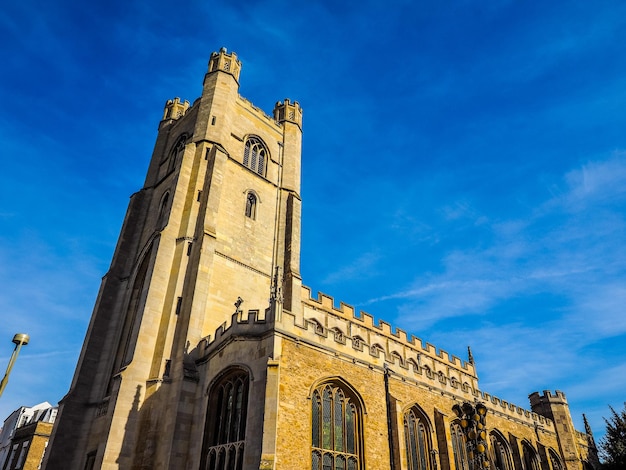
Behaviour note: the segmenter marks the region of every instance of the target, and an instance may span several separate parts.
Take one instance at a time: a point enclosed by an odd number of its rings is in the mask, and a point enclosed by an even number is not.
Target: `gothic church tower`
[[[507,470],[594,470],[598,456],[590,433],[576,432],[563,392],[530,395],[531,412],[481,390],[473,357],[466,361],[415,336],[321,293],[314,297],[300,279],[300,182],[302,111],[297,102],[278,102],[271,118],[237,94],[241,65],[235,54],[222,50],[211,55],[201,97],[191,105],[178,99],[167,102],[144,186],[131,199],[109,271],[104,277],[70,391],[63,397],[44,466],[48,470],[290,470],[294,469],[377,470],[464,470],[477,467]],[[477,410],[468,420],[454,410]]]
[[[238,95],[241,65],[236,55],[223,49],[211,55],[201,97],[191,105],[178,99],[167,101],[144,186],[132,196],[109,271],[104,276],[70,391],[63,399],[46,462],[46,469],[122,469],[198,468],[212,444],[202,437],[220,432],[207,429],[207,386],[218,379],[238,392],[234,396],[250,395],[251,405],[228,418],[244,419],[260,438],[246,443],[246,468],[259,467],[262,453],[272,446],[272,400],[266,400],[266,390],[275,388],[276,378],[269,374],[276,340],[270,332],[275,319],[294,305],[300,306],[300,187],[302,112],[298,102],[278,102],[271,118]],[[238,321],[249,326],[248,331],[199,360],[198,346],[210,342],[216,330]],[[241,469],[244,457],[243,443],[229,447],[231,463]],[[219,377],[218,362],[234,364],[229,377]]]

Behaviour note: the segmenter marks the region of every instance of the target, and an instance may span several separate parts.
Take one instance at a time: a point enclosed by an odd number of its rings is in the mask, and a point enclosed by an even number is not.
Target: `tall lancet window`
[[[211,388],[207,413],[201,462],[201,470],[241,470],[243,466],[244,449],[249,383],[249,376],[247,372],[241,369],[233,369],[226,372],[220,380]]]
[[[361,448],[359,427],[360,423],[360,410],[358,404],[338,385],[331,383],[320,385],[313,393],[312,398],[312,470],[357,470],[361,468],[360,456]]]
[[[259,138],[251,136],[246,140],[244,148],[243,164],[259,175],[265,176],[267,157],[267,151],[264,144]]]
[[[187,137],[185,134],[181,135],[176,143],[170,152],[170,159],[168,169],[168,171],[172,171],[179,163],[182,159],[185,150]]]
[[[432,470],[431,457],[430,428],[427,420],[423,412],[415,405],[405,414],[404,418],[405,438],[407,454],[408,469],[413,470]]]
[[[496,468],[500,470],[510,470],[514,469],[511,450],[507,441],[499,431],[495,430],[491,432],[489,437],[490,441],[490,447],[491,459]]]
[[[540,470],[539,462],[538,460],[536,451],[533,448],[528,442],[523,442],[523,452],[524,470]]]
[[[466,444],[463,431],[459,422],[456,421],[452,423],[450,428],[453,453],[456,467],[457,470],[469,470],[469,464],[467,456]]]

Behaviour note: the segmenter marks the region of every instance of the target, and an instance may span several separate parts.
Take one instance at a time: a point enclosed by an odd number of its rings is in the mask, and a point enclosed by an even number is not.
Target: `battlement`
[[[269,310],[262,311],[258,310],[248,310],[248,312],[238,311],[231,315],[230,323],[225,322],[216,329],[213,335],[205,336],[200,342],[197,349],[200,358],[204,357],[211,353],[215,348],[220,346],[228,338],[240,336],[254,336],[259,335],[272,328],[271,318],[268,318]]]
[[[475,377],[475,371],[473,365],[441,349],[437,350],[435,346],[429,343],[425,343],[419,338],[413,335],[408,335],[404,330],[397,328],[392,329],[390,324],[382,320],[376,322],[373,316],[363,311],[356,313],[354,307],[341,302],[339,308],[335,307],[334,298],[323,293],[318,293],[317,299],[313,298],[308,287],[302,286],[302,300],[318,312],[329,314],[333,317],[348,321],[352,330],[362,330],[374,335],[391,342],[390,349],[392,342],[399,349],[405,348],[420,355],[426,355],[441,362],[463,370],[467,373]],[[330,324],[331,322],[326,319],[322,323]]]
[[[478,398],[488,406],[490,412],[503,415],[532,424],[540,426],[543,431],[552,432],[556,432],[554,422],[550,419],[539,414],[491,395],[485,392],[479,391]]]
[[[210,57],[208,67],[208,74],[220,71],[225,72],[233,76],[238,83],[242,64],[237,58],[237,56],[235,52],[228,53],[225,47],[222,47],[219,52],[213,52]]]
[[[280,124],[271,116],[267,114],[264,110],[258,107],[246,98],[240,95],[238,97],[239,101],[240,99],[240,104],[246,107],[260,118],[264,119],[268,124],[275,128],[280,128]]]
[[[167,100],[167,101],[164,107],[164,112],[162,120],[177,119],[185,115],[185,114],[190,107],[190,103],[186,100],[183,102],[181,102],[180,98],[177,97],[172,100]]]
[[[483,401],[491,413],[512,419],[550,433],[555,432],[554,423],[550,418],[516,405],[480,390],[473,365],[454,356],[399,329],[393,329],[389,323],[382,321],[375,322],[373,316],[362,311],[357,317],[352,306],[342,303],[336,308],[332,297],[319,292],[316,300],[311,297],[309,288],[303,287],[303,315],[285,311],[277,321],[269,309],[241,311],[232,314],[230,320],[217,328],[214,334],[203,338],[196,349],[196,360],[201,361],[221,348],[228,341],[243,337],[261,338],[272,329],[293,338],[296,342],[309,344],[370,368],[375,367],[381,369],[387,367],[395,378],[440,391],[456,400]],[[531,397],[565,400],[564,393],[557,391],[554,396],[548,391],[542,396],[535,392]]]
[[[275,105],[273,113],[276,121],[280,123],[287,121],[297,124],[301,129],[302,125],[302,109],[297,101],[292,102],[288,99],[286,99],[282,102],[278,101]]]
[[[551,404],[563,404],[567,405],[567,400],[565,395],[562,391],[556,390],[554,396],[550,391],[544,390],[542,396],[538,392],[534,392],[528,396],[532,407],[539,405],[548,403]]]

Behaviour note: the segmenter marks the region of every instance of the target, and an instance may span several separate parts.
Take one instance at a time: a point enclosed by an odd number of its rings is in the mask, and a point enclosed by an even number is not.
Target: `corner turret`
[[[177,97],[172,100],[167,101],[164,108],[164,112],[162,120],[178,119],[183,116],[190,107],[190,103],[186,100],[183,102],[181,102],[180,98]]]
[[[302,109],[297,101],[292,102],[288,99],[285,99],[284,102],[277,102],[274,109],[273,113],[275,121],[279,123],[283,123],[286,121],[296,124],[302,130]]]
[[[213,52],[211,55],[208,66],[208,74],[218,71],[222,71],[232,75],[238,84],[241,68],[241,63],[237,58],[237,56],[235,52],[228,53],[225,47],[222,47],[219,52]]]

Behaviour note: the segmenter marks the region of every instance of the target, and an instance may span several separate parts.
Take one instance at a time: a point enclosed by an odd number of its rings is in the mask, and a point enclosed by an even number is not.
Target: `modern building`
[[[278,101],[270,117],[238,94],[241,64],[236,55],[223,49],[211,55],[201,95],[193,104],[177,99],[167,101],[143,188],[132,196],[109,271],[105,274],[70,390],[61,402],[46,469],[201,469],[466,470],[480,468],[508,470],[555,470],[592,468],[596,454],[591,433],[575,431],[564,393],[532,393],[530,411],[480,390],[475,365],[365,314],[324,294],[313,295],[300,279],[301,163],[302,111],[298,101]]]
[[[40,468],[57,413],[57,407],[53,407],[47,401],[31,407],[21,407],[6,418],[0,433],[0,469],[5,470],[21,469],[26,470],[35,470]]]

